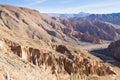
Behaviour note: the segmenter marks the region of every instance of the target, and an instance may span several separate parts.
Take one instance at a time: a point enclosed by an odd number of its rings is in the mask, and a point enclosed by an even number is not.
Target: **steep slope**
[[[68,29],[69,30],[65,32],[68,32],[68,34],[73,36],[83,41],[91,42],[96,43],[101,43],[103,39],[104,40],[109,40],[107,41],[114,40],[118,40],[120,37],[119,35],[120,29],[118,26],[110,23],[97,20],[91,20],[84,18],[73,18],[67,19],[53,18],[54,19],[59,22],[66,26]]]
[[[51,19],[51,18],[39,13],[38,11],[25,8],[17,7],[6,5],[0,5],[0,23],[1,27],[7,27],[7,28],[16,32],[17,32],[23,36],[28,37],[34,39],[38,39],[43,40],[46,42],[64,43],[70,44],[77,44],[81,42],[79,41],[85,41],[95,43],[100,43],[104,42],[101,40],[117,40],[120,38],[119,33],[120,35],[120,30],[119,26],[109,23],[97,20],[90,20],[86,18],[88,17],[83,18],[79,18],[63,19],[59,19],[58,17],[57,21],[53,16],[53,19]]]
[[[27,44],[31,45],[32,41],[33,40],[29,41],[26,41],[30,39],[25,40],[27,39],[22,38],[22,36],[18,35],[12,31],[9,30],[2,27],[0,29],[0,35],[1,33],[0,38],[0,80],[49,80],[47,79],[52,80],[57,80],[57,77],[53,74],[51,72],[49,67],[46,68],[45,66],[41,66],[41,68],[30,63],[26,60],[22,59],[16,55],[15,56],[16,52],[19,52],[19,48],[18,50],[19,47],[17,48],[13,51],[11,51],[10,47],[9,49],[10,45],[9,47],[8,43],[16,43],[20,41],[22,44],[20,45],[26,45],[24,44],[28,45]],[[37,46],[36,44],[35,46]]]
[[[50,68],[45,69],[44,67],[39,68],[39,67],[32,64],[27,61],[24,60],[15,55],[11,52],[5,51],[1,49],[1,46],[0,49],[0,80],[57,80],[57,77],[53,74],[51,73]]]
[[[65,26],[53,20],[46,16],[43,16],[45,15],[39,13],[38,11],[25,8],[20,7],[16,7],[7,5],[0,5],[0,26],[5,27],[7,27],[9,29],[19,33],[20,34],[26,37],[28,37],[34,39],[40,39],[45,41],[46,42],[57,42],[61,43],[65,41],[66,42],[68,42],[77,43],[77,39],[66,36],[66,34],[64,34],[64,30],[66,30]]]
[[[66,46],[64,45],[48,43],[42,42],[44,41],[29,39],[30,38],[25,38],[12,31],[8,30],[7,28],[1,27],[0,30],[0,55],[1,55],[0,59],[2,59],[7,63],[5,63],[3,64],[1,60],[0,63],[1,64],[2,64],[4,69],[5,67],[8,72],[4,74],[6,75],[7,73],[7,79],[9,75],[11,76],[10,78],[14,80],[17,80],[13,78],[15,74],[14,73],[13,71],[11,74],[9,69],[11,69],[15,68],[16,77],[20,79],[16,79],[19,80],[22,78],[22,80],[25,80],[30,78],[30,80],[34,80],[34,78],[36,79],[37,80],[35,77],[42,79],[48,74],[49,74],[47,78],[46,76],[46,80],[49,78],[52,80],[56,80],[59,78],[55,79],[57,77],[62,78],[62,80],[70,78],[70,75],[73,74],[78,74],[82,76],[87,76],[95,74],[102,76],[109,74],[115,74],[111,69],[111,68],[106,65],[105,64],[100,62],[98,59],[91,55],[89,57],[88,53],[72,47],[67,45]],[[30,73],[29,70],[35,70],[36,72],[36,68],[32,67],[32,69],[31,68],[29,65],[30,64],[29,62],[30,62],[38,66],[39,66],[40,70],[38,68],[37,74],[38,73],[36,76],[34,76],[35,75],[34,72]],[[19,64],[24,65],[24,66],[27,65],[24,69],[19,66]],[[21,60],[16,57],[15,59],[15,57],[14,53],[15,54],[22,58]],[[39,73],[41,72],[39,71],[43,68],[43,74]],[[18,71],[16,71],[16,67],[17,68],[20,67]],[[31,77],[27,77],[30,75],[34,77],[33,78]],[[49,72],[45,72],[48,68]],[[38,74],[39,74],[43,76],[41,76],[37,77],[38,75]],[[25,72],[27,76],[26,76],[23,75]],[[21,77],[20,76],[26,77],[24,79]],[[21,69],[25,71],[23,73],[21,70]],[[2,75],[5,73],[0,72]],[[9,60],[9,62],[7,62],[5,61]],[[27,61],[28,61],[26,64],[25,62]],[[10,59],[14,58],[13,60]],[[9,65],[14,64],[11,66]],[[26,61],[24,62],[23,62],[24,60]],[[12,63],[16,62],[15,63],[15,64]],[[55,74],[56,76],[56,77],[54,76]],[[21,62],[22,59],[23,61]],[[15,67],[12,67],[13,66]],[[30,68],[27,68],[28,67]]]
[[[109,45],[108,50],[110,52],[110,56],[111,55],[119,60],[120,60],[120,40],[113,42]]]

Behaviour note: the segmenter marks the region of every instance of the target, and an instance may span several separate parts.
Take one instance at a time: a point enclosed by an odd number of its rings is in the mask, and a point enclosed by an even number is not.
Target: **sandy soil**
[[[107,42],[103,44],[95,44],[87,43],[83,43],[77,46],[78,47],[81,49],[89,51],[97,49],[102,49],[107,48],[110,43],[111,42]]]

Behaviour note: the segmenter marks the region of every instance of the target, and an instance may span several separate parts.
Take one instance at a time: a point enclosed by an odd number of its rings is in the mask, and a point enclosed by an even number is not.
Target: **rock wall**
[[[89,57],[88,57],[82,52],[78,50],[71,48],[67,46],[61,45],[51,45],[51,46],[53,50],[53,52],[45,51],[44,50],[31,47],[27,46],[21,46],[20,44],[12,43],[13,44],[8,44],[10,49],[12,52],[25,60],[26,60],[34,64],[39,66],[40,68],[43,64],[44,65],[47,67],[51,67],[51,72],[56,75],[60,73],[64,74],[68,74],[69,75],[73,73],[74,74],[80,73],[78,74],[83,75],[89,76],[90,75],[96,74],[100,76],[103,76],[109,74],[114,74],[114,72],[109,68],[111,67],[109,67],[104,64],[99,62],[100,61],[93,60]]]
[[[120,60],[120,40],[113,42],[109,45],[108,50],[109,51],[111,55]]]

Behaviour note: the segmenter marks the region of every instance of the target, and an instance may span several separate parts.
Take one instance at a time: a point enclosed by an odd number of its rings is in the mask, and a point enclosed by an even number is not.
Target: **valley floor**
[[[100,77],[100,80],[120,80],[120,67],[115,65],[120,63],[120,62],[113,58],[114,57],[107,56],[103,54],[94,52],[93,50],[97,50],[100,49],[98,50],[102,49],[100,50],[107,48],[110,43],[111,42],[108,42],[104,44],[96,44],[86,43],[82,43],[82,45],[78,46],[80,48],[84,50],[86,50],[92,54],[96,57],[98,57],[94,59],[100,58],[99,59],[104,62],[109,66],[111,66],[111,70],[112,68],[113,70],[116,74],[117,75],[108,75]],[[93,52],[92,53],[92,51],[93,51]]]
[[[107,48],[110,43],[111,42],[107,42],[103,44],[95,44],[83,42],[84,43],[82,43],[76,47],[80,47],[78,48],[89,51],[98,49],[102,49]]]

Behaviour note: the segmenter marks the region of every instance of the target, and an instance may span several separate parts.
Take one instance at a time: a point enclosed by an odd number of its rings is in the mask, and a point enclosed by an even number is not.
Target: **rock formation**
[[[120,33],[119,35],[120,30],[120,26],[118,25],[113,24],[108,22],[104,22],[104,21],[97,19],[99,20],[95,19],[90,19],[87,17],[83,17],[81,18],[77,17],[68,19],[64,19],[55,17],[51,18],[63,24],[68,29],[64,31],[66,32],[65,33],[70,36],[73,36],[82,41],[84,41],[96,43],[102,43],[103,41],[104,40],[111,41],[120,39]]]
[[[111,53],[109,54],[120,60],[120,40],[113,42],[108,46],[108,51]]]
[[[90,55],[88,52],[80,50],[79,48],[73,47],[69,45],[60,43],[52,43],[52,41],[59,40],[57,41],[64,39],[62,40],[67,41],[66,38],[68,39],[72,38],[73,40],[72,41],[76,40],[75,38],[69,37],[66,35],[64,31],[68,29],[62,27],[64,26],[54,21],[50,21],[50,22],[46,19],[40,15],[37,11],[24,8],[20,8],[11,6],[7,6],[1,5],[0,7],[1,11],[0,22],[0,56],[0,65],[1,63],[5,69],[9,64],[9,68],[13,70],[10,75],[13,78],[9,77],[9,72],[4,73],[8,76],[6,79],[12,78],[10,79],[17,80],[21,80],[20,76],[22,75],[22,76],[26,78],[22,80],[43,80],[45,76],[45,80],[51,79],[52,80],[59,80],[58,77],[62,78],[62,80],[66,80],[69,79],[72,74],[76,75],[77,74],[81,76],[87,76],[94,75],[103,76],[107,75],[114,74],[110,67],[103,63],[94,56]],[[54,35],[56,39],[51,41],[45,41],[51,39]],[[16,79],[12,76],[17,75],[19,79]],[[55,27],[56,31],[52,28],[52,30],[51,27]],[[14,74],[14,69],[12,68],[15,68],[15,73],[17,74]],[[45,74],[40,74],[42,73],[39,71],[41,71]],[[40,19],[36,19],[36,17],[39,18],[40,16]],[[50,26],[49,24],[53,25],[55,26]],[[35,71],[37,72],[35,76]],[[39,20],[42,21],[42,22],[39,22]],[[44,26],[41,23],[43,22]],[[38,38],[36,40],[35,36],[36,37]],[[17,12],[15,11],[19,11],[19,13]],[[61,29],[63,29],[62,31],[61,33]],[[3,73],[0,72],[2,75]],[[38,24],[37,26],[35,25]],[[59,32],[60,29],[60,34]]]
[[[99,62],[99,61],[94,60],[88,56],[84,54],[85,53],[76,48],[71,48],[73,47],[63,45],[51,44],[52,43],[47,44],[41,41],[35,41],[33,39],[32,43],[30,39],[27,40],[23,38],[24,39],[19,39],[19,37],[15,37],[15,35],[13,34],[9,35],[9,39],[7,38],[8,37],[8,33],[7,35],[6,33],[7,37],[5,36],[5,31],[3,37],[1,34],[1,38],[3,39],[1,42],[1,47],[8,49],[8,51],[12,52],[17,55],[23,59],[28,61],[34,64],[39,66],[40,68],[43,65],[51,67],[51,70],[53,74],[60,74],[58,73],[66,74],[79,73],[81,75],[86,74],[84,75],[89,75],[96,74],[102,76],[102,75],[111,74],[110,72],[109,74],[109,67],[104,65],[104,64]],[[11,38],[11,35],[14,35],[14,39],[18,40],[16,41],[8,40]],[[37,42],[37,44],[35,43]],[[39,42],[39,46],[38,44]],[[43,44],[40,44],[41,43]],[[37,47],[34,47],[35,46]]]

